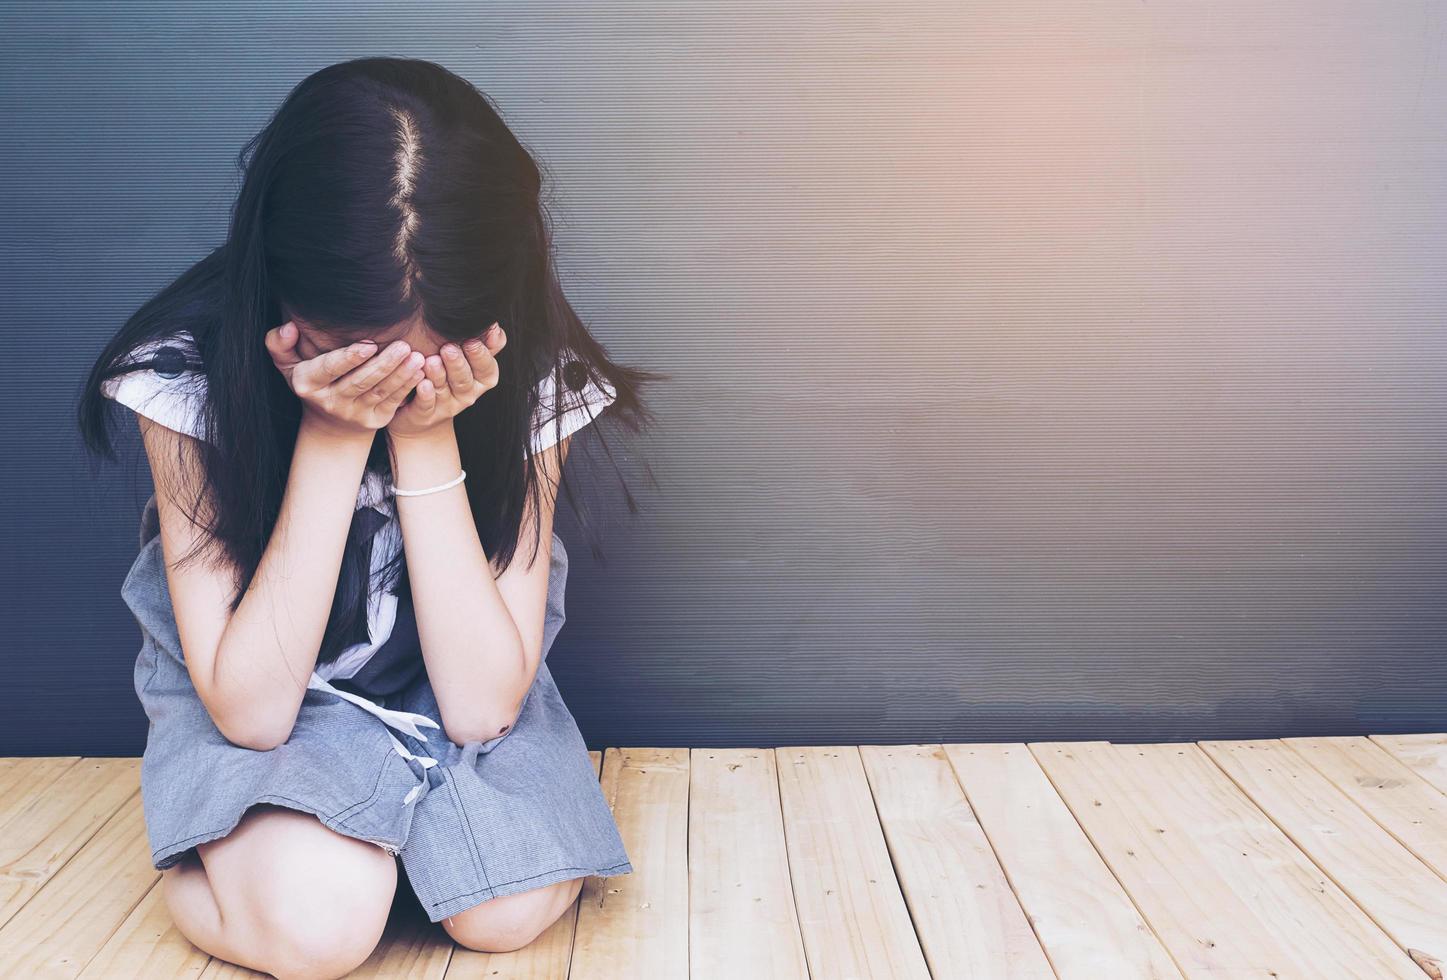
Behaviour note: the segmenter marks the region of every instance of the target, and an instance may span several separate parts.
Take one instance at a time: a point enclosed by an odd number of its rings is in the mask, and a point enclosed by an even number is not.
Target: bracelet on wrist
[[[447,482],[430,488],[407,490],[399,488],[393,484],[388,485],[387,490],[397,496],[414,496],[430,494],[451,488],[462,483],[466,477],[466,471],[462,470],[458,476]]]

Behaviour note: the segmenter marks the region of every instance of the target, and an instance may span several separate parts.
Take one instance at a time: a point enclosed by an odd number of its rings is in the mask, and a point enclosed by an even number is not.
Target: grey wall
[[[1,754],[138,754],[146,727],[129,682],[139,635],[119,597],[147,484],[145,465],[89,476],[68,423],[72,391],[104,339],[139,302],[220,239],[235,183],[231,158],[297,80],[326,63],[368,53],[408,54],[442,62],[487,90],[554,174],[559,240],[574,300],[617,356],[674,374],[654,402],[664,423],[636,450],[659,478],[641,516],[609,525],[606,567],[574,545],[568,621],[550,663],[590,743],[694,745],[1068,738],[1156,739],[1447,730],[1444,323],[1447,306],[1447,9],[1435,2],[886,2],[841,4],[309,3],[5,5],[0,15],[3,139],[4,431],[7,499]]]

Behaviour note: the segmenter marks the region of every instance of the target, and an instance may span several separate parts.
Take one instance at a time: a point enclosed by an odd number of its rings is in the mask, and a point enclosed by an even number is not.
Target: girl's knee
[[[256,965],[282,979],[344,976],[367,959],[380,941],[397,887],[396,860],[374,845],[337,834],[309,815],[282,809],[253,808],[233,834],[202,849],[212,889],[226,925],[226,941],[245,965]]]
[[[522,948],[532,942],[557,920],[575,901],[582,885],[583,878],[573,878],[540,888],[488,900],[443,920],[444,930],[460,945],[483,952],[506,952]]]
[[[255,910],[252,933],[255,951],[270,963],[268,970],[283,980],[289,976],[343,976],[367,959],[382,937],[395,890],[395,879],[390,885],[380,880],[358,890],[356,877],[344,876],[350,883],[315,880],[305,885],[300,878],[292,880],[290,894],[276,894],[270,906]]]

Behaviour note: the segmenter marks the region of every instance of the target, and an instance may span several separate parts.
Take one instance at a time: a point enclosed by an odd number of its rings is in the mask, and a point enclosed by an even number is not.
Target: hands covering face
[[[440,353],[425,358],[423,378],[417,383],[413,397],[399,408],[388,425],[389,433],[398,439],[422,434],[457,415],[498,384],[500,371],[495,355],[505,346],[506,338],[500,324],[494,323],[481,337],[465,341],[460,347],[450,341],[442,346]]]
[[[426,356],[399,339],[379,351],[373,342],[361,342],[321,353],[301,332],[292,320],[266,333],[265,342],[274,364],[303,403],[304,410],[342,428],[375,430],[385,426],[394,439],[420,436],[457,415],[498,383],[500,372],[495,356],[505,345],[507,337],[496,322],[481,337],[466,341],[460,346],[448,341],[438,354]]]

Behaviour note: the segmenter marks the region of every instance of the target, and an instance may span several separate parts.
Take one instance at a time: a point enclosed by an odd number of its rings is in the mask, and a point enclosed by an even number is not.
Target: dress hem
[[[566,867],[498,884],[483,890],[434,901],[425,900],[418,896],[419,902],[431,921],[435,923],[492,899],[535,889],[569,879],[583,877],[608,877],[632,873],[634,869],[630,861],[625,861],[604,868],[590,867]]]
[[[417,885],[408,873],[408,883],[429,920],[435,923],[492,899],[544,887],[568,879],[582,877],[609,877],[634,873],[633,865],[626,858],[620,862],[601,867],[597,865],[563,867],[504,882],[476,891],[439,899],[419,895]],[[315,808],[283,796],[268,794],[248,803],[235,820],[226,828],[199,834],[168,845],[152,853],[153,868],[162,871],[181,862],[185,854],[199,845],[223,838],[234,831],[247,811],[257,804],[273,804],[311,814],[331,830],[357,840],[377,845],[394,858],[400,858],[405,873],[407,857],[405,848],[406,842],[364,837]],[[354,806],[342,812],[350,812]]]
[[[259,804],[274,804],[313,815],[327,828],[345,836],[381,847],[394,857],[403,846],[405,842],[382,838],[369,838],[348,827],[331,815],[297,800],[274,794],[268,794],[256,798],[247,803],[233,821],[224,828],[199,834],[174,842],[152,852],[152,865],[157,870],[164,870],[180,862],[186,853],[199,845],[224,838],[233,832],[250,809]],[[351,812],[356,807],[348,807],[343,813]]]

